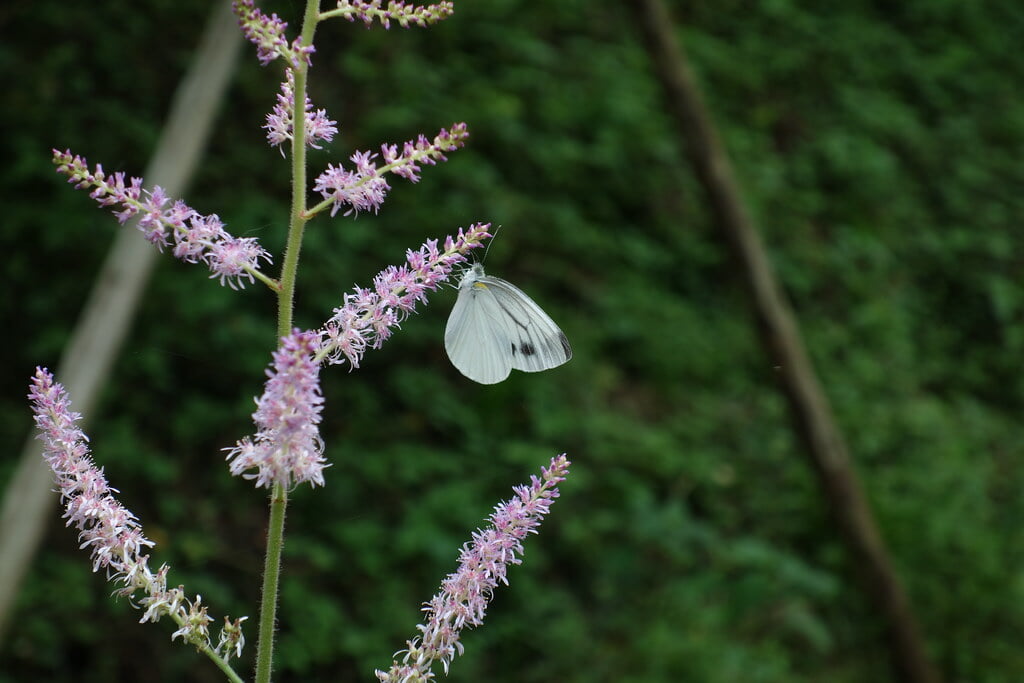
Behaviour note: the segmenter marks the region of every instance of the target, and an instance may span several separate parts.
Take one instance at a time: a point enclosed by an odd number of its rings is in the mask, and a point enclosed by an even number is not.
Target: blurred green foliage
[[[450,367],[440,343],[453,292],[441,292],[357,372],[325,371],[328,487],[295,492],[289,512],[277,666],[279,681],[369,680],[414,633],[420,606],[454,564],[458,547],[498,501],[560,450],[569,452],[575,468],[552,515],[496,597],[485,627],[467,634],[449,681],[880,681],[890,677],[876,616],[867,606],[794,434],[741,290],[667,119],[626,3],[458,2],[456,16],[435,29],[382,32],[340,22],[319,27],[312,99],[339,120],[341,133],[329,149],[312,154],[311,168],[465,119],[472,142],[413,186],[399,179],[380,214],[311,224],[300,277],[297,324],[318,326],[345,292],[423,241],[482,219],[504,226],[488,256],[489,271],[522,285],[558,320],[574,345],[575,359],[560,369],[483,388]],[[1019,415],[1024,404],[1024,316],[1019,219],[1024,213],[1024,60],[1024,8],[1014,0],[972,3],[931,0],[830,3],[673,2],[680,30],[778,268],[937,662],[949,681],[1008,682],[1024,679],[1024,542]],[[4,227],[0,232],[8,289],[0,304],[10,337],[2,377],[0,482],[7,480],[31,423],[23,397],[34,365],[55,365],[117,224],[52,172],[48,149],[68,147],[109,169],[141,174],[208,10],[208,2],[157,0],[134,6],[42,0],[0,13]],[[236,293],[209,282],[205,272],[164,258],[89,430],[98,461],[158,546],[155,557],[218,615],[256,614],[266,501],[245,482],[228,477],[221,450],[245,434],[273,342],[274,303],[259,286]],[[211,664],[169,640],[169,624],[138,626],[136,611],[112,598],[55,514],[0,655],[0,681],[222,680]],[[250,47],[187,201],[277,251],[282,244],[288,196],[287,166],[262,140],[261,119],[273,104],[280,72],[257,67]],[[299,3],[265,4],[295,24]]]

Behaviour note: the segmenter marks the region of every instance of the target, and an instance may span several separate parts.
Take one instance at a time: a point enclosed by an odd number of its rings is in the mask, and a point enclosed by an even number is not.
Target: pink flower
[[[257,46],[257,56],[261,64],[265,66],[278,57],[283,57],[291,66],[296,67],[303,62],[310,63],[310,56],[314,50],[313,45],[303,46],[300,38],[296,38],[290,46],[284,34],[287,24],[275,14],[268,17],[262,11],[255,7],[253,0],[234,0],[233,6],[241,28],[246,38]]]
[[[406,265],[390,266],[375,276],[372,289],[356,288],[353,293],[344,295],[344,304],[338,308],[320,331],[320,355],[335,365],[348,360],[352,368],[357,368],[366,348],[379,348],[407,316],[414,311],[417,301],[426,303],[426,292],[435,290],[440,283],[447,279],[455,265],[466,261],[465,254],[482,245],[482,241],[490,236],[487,224],[473,224],[466,232],[460,230],[455,238],[446,237],[443,252],[439,250],[437,240],[428,240],[418,251],[407,250]]]
[[[36,368],[29,394],[40,438],[43,442],[43,457],[52,469],[65,508],[64,517],[78,529],[81,548],[89,548],[94,570],[105,569],[109,580],[124,584],[116,593],[130,599],[131,603],[144,610],[140,622],[157,621],[163,616],[169,616],[180,626],[171,638],[180,637],[198,647],[210,648],[208,629],[209,618],[199,596],[192,600],[187,599],[182,587],[167,589],[167,564],[154,573],[148,566],[149,557],[142,552],[155,544],[144,536],[137,518],[113,496],[118,491],[109,485],[102,470],[96,466],[89,454],[88,438],[75,423],[82,417],[73,411],[65,390],[46,369]],[[242,641],[240,634],[231,631],[221,636],[237,653]],[[233,629],[239,629],[242,619],[233,623]],[[135,595],[140,589],[144,594],[140,599]]]
[[[263,126],[267,131],[268,142],[273,146],[279,146],[293,138],[294,126],[293,112],[295,111],[294,90],[294,73],[289,67],[286,71],[286,79],[281,85],[281,92],[277,96],[277,101],[271,113],[267,115],[267,123]],[[307,96],[304,106],[305,124],[305,144],[310,147],[319,149],[318,141],[331,141],[337,132],[336,122],[328,118],[325,110],[319,109],[314,112],[312,103]]]
[[[241,439],[229,452],[230,470],[233,475],[256,480],[256,486],[269,488],[277,482],[289,490],[294,483],[310,482],[314,486],[324,486],[323,471],[324,467],[323,444],[318,431],[323,402],[319,382],[319,364],[312,359],[317,349],[316,333],[294,330],[292,334],[281,339],[281,346],[273,353],[273,368],[267,372],[269,377],[253,418],[258,430],[254,438]],[[242,473],[255,468],[257,473]]]
[[[89,455],[88,438],[75,424],[82,416],[70,410],[70,402],[64,390],[45,369],[37,368],[29,394],[40,438],[44,443],[43,456],[53,471],[65,508],[65,518],[80,530],[81,547],[90,549],[93,560],[93,570],[110,569],[115,576],[124,576],[139,560],[144,547],[152,547],[154,543],[143,536],[136,517],[113,497],[116,490],[109,486],[101,469],[97,468]]]
[[[542,477],[531,476],[531,485],[514,486],[516,497],[497,506],[486,529],[473,532],[471,541],[461,549],[458,569],[443,581],[440,592],[425,604],[426,623],[416,626],[422,635],[409,641],[401,662],[394,661],[389,672],[375,671],[379,681],[394,683],[433,679],[432,664],[439,659],[446,673],[454,657],[464,651],[459,639],[462,628],[481,626],[494,589],[501,584],[508,584],[507,569],[509,565],[520,564],[523,551],[522,541],[530,534],[537,533],[537,528],[559,494],[557,486],[568,474],[570,462],[564,454],[552,459],[549,468],[542,468]]]
[[[387,9],[382,9],[383,0],[338,0],[338,9],[324,14],[331,16],[340,16],[352,21],[360,18],[369,28],[376,18],[386,29],[390,27],[390,20],[397,21],[401,27],[408,28],[411,23],[423,27],[435,23],[452,15],[454,3],[449,1],[423,6],[417,6],[395,0],[388,2]]]
[[[334,216],[341,207],[346,205],[350,207],[343,215],[357,214],[361,211],[373,210],[376,214],[391,187],[386,180],[378,175],[375,168],[368,176],[358,172],[360,152],[350,157],[357,166],[357,171],[348,171],[341,165],[328,165],[327,169],[316,179],[313,190],[321,193],[324,198],[333,201],[330,215]]]
[[[93,188],[89,195],[102,206],[119,207],[113,212],[121,224],[135,216],[140,216],[137,226],[147,239],[159,249],[172,245],[172,255],[187,263],[205,263],[212,272],[211,277],[236,289],[253,282],[261,260],[271,262],[270,254],[262,248],[254,238],[236,238],[227,233],[216,214],[203,216],[178,199],[168,207],[170,200],[158,185],[150,191],[143,188],[141,178],[131,178],[129,184],[125,185],[125,174],[120,172],[107,177],[99,163],[91,173],[86,159],[66,151],[53,150],[53,160],[59,172],[68,176],[68,181],[80,189]]]
[[[332,217],[342,206],[350,206],[345,215],[370,210],[378,211],[390,187],[383,175],[389,171],[416,183],[419,179],[420,164],[434,165],[439,161],[447,161],[444,152],[456,150],[464,145],[469,134],[465,123],[456,123],[448,130],[442,129],[432,141],[421,135],[414,141],[405,142],[400,154],[397,145],[382,145],[380,154],[386,164],[379,169],[376,163],[377,155],[368,151],[356,152],[350,158],[354,166],[353,170],[346,169],[341,165],[331,165],[316,179],[313,189],[333,203],[331,211]]]
[[[269,254],[262,249],[255,238],[239,238],[227,236],[225,232],[225,237],[209,245],[205,259],[212,272],[211,279],[218,278],[221,285],[227,284],[233,289],[244,288],[244,280],[248,279],[250,283],[254,281],[254,277],[250,271],[255,269],[255,265],[261,257],[270,260]]]

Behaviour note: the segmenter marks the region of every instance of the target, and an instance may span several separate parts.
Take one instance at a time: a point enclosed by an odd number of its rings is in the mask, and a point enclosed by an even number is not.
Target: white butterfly
[[[486,275],[482,265],[474,264],[461,278],[457,300],[448,320],[445,333],[445,348],[452,363],[466,377],[483,384],[495,384],[507,378],[512,368],[528,372],[536,372],[556,367],[571,359],[572,353],[568,341],[558,326],[529,296],[507,281]]]

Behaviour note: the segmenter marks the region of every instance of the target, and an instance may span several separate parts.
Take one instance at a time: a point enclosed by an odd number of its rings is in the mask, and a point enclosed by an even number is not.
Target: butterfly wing
[[[507,281],[492,276],[482,276],[479,281],[493,296],[501,324],[496,326],[504,330],[505,351],[511,353],[511,367],[525,372],[538,372],[556,367],[568,361],[572,356],[571,348],[564,334],[553,320],[524,292]]]
[[[466,377],[483,384],[495,384],[507,378],[512,368],[512,357],[508,350],[508,328],[494,294],[474,278],[470,278],[460,285],[457,301],[448,320],[445,332],[445,348],[452,363]]]

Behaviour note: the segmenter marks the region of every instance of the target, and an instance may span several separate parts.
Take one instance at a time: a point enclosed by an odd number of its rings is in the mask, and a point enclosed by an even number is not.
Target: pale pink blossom
[[[277,96],[277,101],[271,113],[267,115],[264,127],[267,131],[267,139],[271,146],[280,146],[293,139],[295,103],[294,96],[294,72],[289,67],[286,71],[286,78],[281,85],[281,91]],[[303,109],[305,118],[304,133],[305,145],[320,150],[319,141],[330,142],[337,131],[336,122],[328,118],[326,111],[322,109],[313,110],[312,103],[307,95]],[[281,147],[282,155],[285,149]]]
[[[323,470],[326,465],[319,430],[323,402],[319,382],[319,365],[313,357],[317,349],[316,333],[294,330],[292,334],[282,338],[280,347],[274,352],[272,368],[267,371],[268,378],[263,395],[257,399],[257,409],[252,417],[258,429],[254,437],[241,439],[234,448],[227,449],[231,474],[256,480],[256,487],[270,487],[277,483],[290,490],[293,483],[310,482],[312,486],[324,485]]]
[[[559,493],[557,486],[568,474],[570,462],[563,454],[552,459],[549,467],[542,469],[542,477],[531,476],[531,485],[514,486],[515,497],[496,506],[488,527],[473,533],[472,538],[461,550],[458,569],[443,581],[439,592],[424,606],[425,622],[416,626],[421,635],[408,641],[401,661],[393,661],[390,671],[376,671],[377,678],[382,682],[399,683],[433,680],[432,664],[439,660],[446,674],[454,657],[464,651],[459,639],[462,629],[481,625],[494,591],[501,584],[508,585],[507,570],[509,565],[520,565],[524,539],[535,532]]]
[[[102,206],[115,207],[114,213],[121,224],[136,216],[140,216],[137,226],[147,240],[161,250],[168,246],[175,257],[187,263],[204,263],[211,271],[211,277],[235,289],[244,288],[246,282],[253,283],[261,261],[271,262],[270,254],[260,246],[255,238],[237,238],[229,234],[216,214],[202,215],[179,200],[172,203],[162,188],[156,186],[151,190],[144,189],[142,179],[133,177],[126,185],[124,172],[117,172],[108,177],[98,163],[91,173],[86,159],[66,151],[53,150],[53,160],[58,169],[77,189],[91,189],[90,196]]]
[[[289,43],[284,34],[288,24],[275,14],[268,16],[255,6],[253,0],[234,0],[233,7],[240,26],[246,38],[257,46],[257,56],[261,64],[265,66],[278,57],[283,57],[292,67],[298,67],[303,61],[308,65],[314,49],[312,45],[303,45],[300,37]]]
[[[380,155],[385,165],[378,168],[376,161],[379,155],[366,151],[355,152],[350,158],[353,168],[330,165],[315,181],[313,190],[332,202],[331,216],[343,207],[349,207],[345,215],[379,209],[390,188],[383,175],[390,172],[414,182],[419,181],[420,164],[434,165],[439,161],[447,161],[444,152],[456,150],[464,145],[469,133],[465,123],[452,124],[451,131],[443,129],[431,140],[422,135],[415,140],[404,142],[400,152],[397,145],[382,144]]]
[[[37,368],[29,392],[39,439],[43,441],[43,456],[54,474],[68,526],[74,525],[79,531],[80,548],[89,548],[94,571],[105,570],[108,580],[121,584],[117,594],[128,598],[132,604],[144,611],[140,622],[157,621],[167,615],[180,627],[172,634],[197,647],[210,649],[208,625],[210,621],[199,595],[193,601],[187,598],[182,587],[167,588],[168,565],[163,565],[155,572],[150,569],[144,550],[155,544],[144,536],[137,518],[113,496],[118,491],[109,485],[102,470],[95,465],[89,453],[88,438],[76,424],[82,417],[71,409],[70,400],[63,386],[55,381],[49,370]],[[220,637],[232,645],[235,657],[240,650],[242,637],[232,630]],[[238,630],[243,618],[231,623]]]

